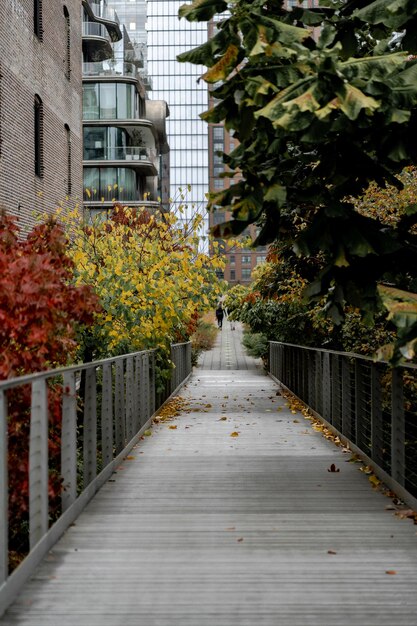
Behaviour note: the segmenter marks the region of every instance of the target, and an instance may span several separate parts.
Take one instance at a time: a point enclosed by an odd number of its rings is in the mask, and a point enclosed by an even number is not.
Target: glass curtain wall
[[[197,210],[206,218],[206,194],[209,188],[208,177],[208,125],[199,118],[199,114],[208,108],[208,99],[207,86],[203,81],[197,83],[198,78],[205,71],[205,67],[176,62],[177,55],[207,41],[207,23],[189,23],[184,19],[178,20],[178,8],[185,0],[147,0],[148,58],[148,72],[153,82],[152,99],[167,101],[171,113],[167,120],[167,131],[170,148],[170,193],[175,205],[181,203],[178,192],[179,187],[187,191],[187,185],[191,185],[191,191],[186,193],[186,200],[190,212]],[[208,229],[208,220],[205,218],[204,231]]]
[[[147,39],[146,34],[146,0],[108,0],[112,7],[116,12],[120,21],[125,27],[137,55],[143,58],[146,67],[146,43]]]

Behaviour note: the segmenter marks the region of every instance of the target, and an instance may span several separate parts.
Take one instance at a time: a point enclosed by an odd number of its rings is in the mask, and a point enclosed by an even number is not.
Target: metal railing
[[[91,148],[87,145],[84,145],[84,160],[111,160],[134,161],[155,161],[157,157],[156,150],[140,146],[117,146],[109,147]]]
[[[127,76],[136,78],[138,74],[138,70],[134,64],[129,62],[118,61],[111,63],[107,60],[102,62],[83,62],[82,67],[83,76]]]
[[[82,35],[85,36],[99,37],[105,39],[110,42],[112,42],[107,29],[102,23],[83,21],[82,26]]]
[[[348,441],[372,466],[386,483],[413,506],[417,506],[417,365],[406,365],[392,369],[387,362],[374,362],[371,358],[355,354],[323,350],[270,341],[269,373],[292,392]]]
[[[171,358],[173,365],[172,377],[163,393],[156,393],[155,351],[144,351],[2,381],[0,381],[0,616],[14,599],[22,585],[33,572],[39,562],[113,472],[151,423],[152,415],[191,374],[191,343],[172,345]],[[26,497],[27,513],[23,512],[21,518],[12,517],[13,502],[18,494],[12,490],[20,488],[13,475],[12,465],[9,459],[13,444],[8,445],[9,421],[17,415],[24,426],[18,448],[19,463],[29,463],[25,479],[29,487]],[[21,540],[20,557],[26,556],[12,574],[10,537],[16,538],[16,526]],[[61,494],[51,500],[50,491],[52,474],[62,478]],[[57,398],[59,418],[57,427],[56,414]],[[55,453],[51,454],[51,443],[55,443]]]

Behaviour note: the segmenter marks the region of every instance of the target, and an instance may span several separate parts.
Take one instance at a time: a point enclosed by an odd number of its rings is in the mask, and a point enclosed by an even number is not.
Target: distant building
[[[223,162],[222,153],[230,154],[237,146],[238,142],[232,134],[226,131],[222,124],[209,124],[209,186],[210,192],[217,192],[234,184],[241,178],[237,173],[233,179],[220,177],[227,168]],[[223,277],[230,285],[241,284],[249,284],[252,280],[252,271],[259,264],[266,260],[267,248],[263,246],[258,248],[230,246],[227,241],[220,241],[220,250],[225,258],[226,264]],[[232,218],[232,213],[223,211],[219,206],[219,210],[209,213],[209,224],[211,228]],[[251,240],[255,240],[257,228],[252,224],[242,237],[249,236]],[[208,26],[208,37],[212,37],[216,28],[216,21],[212,20]],[[215,106],[215,101],[209,89],[209,107]]]
[[[144,206],[152,209],[163,205],[168,209],[169,185],[169,150],[165,126],[169,111],[166,102],[150,100],[147,93],[151,88],[151,83],[143,67],[143,57],[137,55],[124,25],[120,25],[117,14],[102,1],[98,5],[83,0],[83,74],[84,196],[84,207],[92,213],[102,212],[110,208],[117,202],[130,206]]]
[[[176,59],[177,55],[207,41],[207,27],[205,23],[197,22],[189,23],[184,19],[178,20],[178,10],[185,0],[147,0],[147,64],[148,72],[152,76],[154,96],[169,102],[170,116],[167,122],[167,130],[170,148],[170,182],[172,205],[174,209],[183,201],[177,189],[182,188],[185,201],[189,208],[188,215],[198,211],[204,218],[204,235],[208,228],[207,202],[206,195],[209,189],[208,172],[208,141],[207,124],[199,118],[199,114],[207,109],[207,91],[204,81],[197,81],[206,68],[188,63],[179,63]]]
[[[82,82],[80,56],[82,42],[80,0],[38,0],[34,2],[27,0],[8,0],[2,3],[0,30],[0,206],[19,218],[21,229],[26,230],[34,224],[36,215],[54,211],[61,202],[71,206],[82,199]]]

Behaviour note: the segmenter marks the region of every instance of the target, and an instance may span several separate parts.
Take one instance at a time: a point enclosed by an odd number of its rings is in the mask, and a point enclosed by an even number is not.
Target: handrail
[[[156,393],[156,350],[147,350],[0,381],[0,616],[14,599],[21,587],[44,556],[113,472],[151,423],[154,413],[185,381],[191,373],[191,342],[171,346],[172,375],[163,393]],[[9,537],[15,522],[9,519],[10,501],[7,495],[13,484],[13,475],[9,476],[8,459],[8,416],[17,415],[30,425],[30,433],[27,438],[22,434],[21,448],[22,464],[27,453],[28,465],[27,479],[29,483],[28,506],[28,555],[9,576]],[[51,472],[61,476],[63,488],[59,503],[50,504],[49,493]],[[59,400],[60,427],[50,420],[51,410],[55,409]],[[47,458],[52,439],[57,447],[57,434],[60,441],[57,455]]]
[[[393,368],[386,362],[376,362],[367,356],[270,341],[269,373],[279,382],[293,393],[316,414],[371,465],[380,478],[413,507],[417,509],[417,380],[415,364],[406,364]]]

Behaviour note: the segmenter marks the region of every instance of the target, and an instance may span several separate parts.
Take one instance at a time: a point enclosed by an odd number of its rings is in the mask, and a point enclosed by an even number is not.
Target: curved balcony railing
[[[82,25],[82,35],[85,37],[91,36],[92,37],[100,37],[109,41],[111,41],[107,28],[102,24],[94,22],[90,22],[84,21]]]
[[[148,161],[155,162],[157,154],[154,149],[143,147],[121,146],[104,148],[100,147],[89,148],[85,146],[84,149],[84,160],[106,160],[137,161]]]
[[[103,62],[84,62],[82,68],[83,72],[83,76],[127,76],[137,78],[137,67],[132,63],[118,61],[111,65],[108,61]]]

